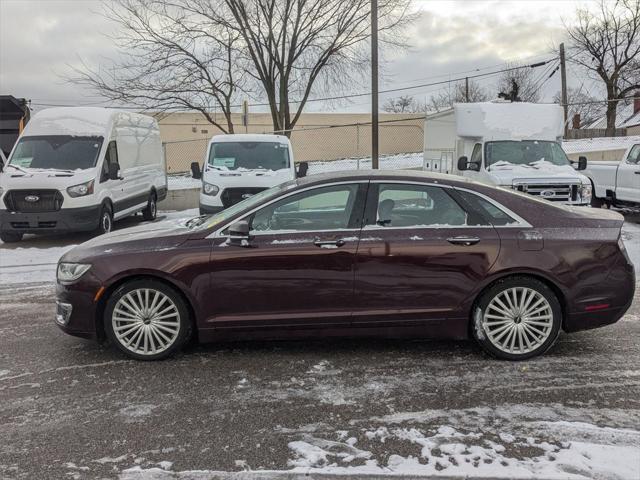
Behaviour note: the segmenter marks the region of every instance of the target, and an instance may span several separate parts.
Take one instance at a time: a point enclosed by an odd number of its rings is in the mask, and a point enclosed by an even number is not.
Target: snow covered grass
[[[640,142],[640,136],[630,136],[626,137],[604,137],[588,139],[564,140],[562,144],[564,151],[568,154],[616,150],[625,150],[629,147]]]

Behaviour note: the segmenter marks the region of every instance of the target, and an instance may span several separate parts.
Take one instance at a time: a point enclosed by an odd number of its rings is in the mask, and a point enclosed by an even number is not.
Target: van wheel
[[[177,352],[187,341],[191,335],[191,326],[188,308],[180,294],[164,283],[146,278],[127,282],[116,290],[107,301],[104,316],[105,333],[111,342],[117,346],[119,350],[131,357],[140,360],[157,360],[165,358]]]
[[[512,277],[497,282],[483,293],[474,309],[472,323],[472,335],[484,350],[496,357],[509,360],[524,360],[542,354],[550,348],[558,337],[562,320],[562,312],[559,301],[551,289],[541,281],[530,277]]]
[[[152,221],[156,219],[157,213],[157,205],[156,194],[152,192],[149,197],[147,206],[142,212],[144,221]]]
[[[5,232],[0,232],[0,240],[5,243],[13,243],[21,241],[23,237],[23,233]]]
[[[99,222],[98,227],[96,231],[98,235],[100,235],[111,232],[113,225],[113,215],[109,206],[105,204],[102,209]]]

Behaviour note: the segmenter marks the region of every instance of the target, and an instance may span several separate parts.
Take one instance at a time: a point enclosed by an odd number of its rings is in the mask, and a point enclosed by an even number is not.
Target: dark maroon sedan
[[[136,359],[161,359],[177,351],[192,335],[203,341],[234,339],[366,336],[473,338],[487,351],[500,358],[519,360],[543,353],[554,343],[561,329],[569,333],[615,323],[631,305],[635,285],[634,270],[620,238],[623,217],[613,212],[583,208],[567,208],[521,194],[445,176],[412,172],[366,172],[313,176],[286,183],[260,193],[216,215],[180,221],[151,224],[98,237],[66,253],[59,263],[56,322],[68,334],[109,341]]]

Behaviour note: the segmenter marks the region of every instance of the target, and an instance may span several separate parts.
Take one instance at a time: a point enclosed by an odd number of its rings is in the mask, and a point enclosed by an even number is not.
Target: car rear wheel
[[[499,358],[511,360],[523,360],[542,354],[550,348],[558,337],[562,320],[562,312],[559,301],[553,291],[544,283],[536,279],[528,277],[513,277],[499,281],[483,293],[474,310],[473,326],[472,331],[474,337],[484,350]]]
[[[157,201],[155,193],[151,193],[148,200],[148,204],[146,208],[142,212],[144,221],[152,221],[156,219],[157,213]]]
[[[5,232],[0,232],[0,240],[5,243],[13,243],[21,241],[23,237],[23,233]]]
[[[128,282],[117,289],[109,299],[106,306],[104,318],[104,325],[107,336],[121,351],[133,358],[141,360],[157,360],[165,358],[173,354],[181,348],[189,338],[191,332],[188,308],[179,293],[164,283],[152,280],[142,279]]]

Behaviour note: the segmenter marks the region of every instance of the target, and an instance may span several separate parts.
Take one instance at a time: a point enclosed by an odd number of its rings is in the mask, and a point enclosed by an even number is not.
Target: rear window
[[[479,196],[463,190],[458,190],[458,194],[473,208],[481,213],[495,226],[503,226],[520,223],[503,210],[494,204]]]

